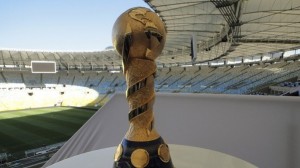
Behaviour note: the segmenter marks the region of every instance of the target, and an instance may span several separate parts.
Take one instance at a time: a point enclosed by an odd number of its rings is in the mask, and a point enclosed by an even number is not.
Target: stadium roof
[[[300,46],[300,0],[148,0],[148,4],[159,14],[164,21],[168,31],[165,49],[165,59],[171,62],[182,61],[190,54],[190,43],[192,34],[196,34],[199,47],[197,52],[199,52],[197,61],[203,61],[217,58],[222,56],[226,58],[253,55],[284,50]],[[169,59],[172,54],[175,60]]]
[[[73,52],[67,51],[69,52],[45,51],[23,51],[15,50],[9,49],[11,50],[0,50],[0,65],[16,65],[22,67],[31,65],[31,60],[40,61],[55,61],[60,68],[67,69],[72,69],[76,68],[80,69],[82,68],[86,69],[92,67],[96,69],[103,68],[105,67],[109,69],[118,69],[122,65],[121,58],[114,50],[97,51],[91,52]]]
[[[165,47],[162,56],[159,57],[157,61],[162,64],[183,63],[191,62],[191,37],[194,36],[197,42],[198,50],[198,56],[195,62],[202,62],[222,58],[232,58],[259,55],[292,49],[300,48],[300,0],[144,0],[156,12],[157,12],[165,23],[167,30],[167,38]],[[24,51],[2,50],[0,53],[0,65],[14,65],[18,64],[23,65],[29,65],[31,60],[55,60],[60,65],[65,67],[70,66],[86,66],[90,65],[101,66],[121,66],[121,59],[115,51],[111,50],[92,52],[53,52],[31,51]]]

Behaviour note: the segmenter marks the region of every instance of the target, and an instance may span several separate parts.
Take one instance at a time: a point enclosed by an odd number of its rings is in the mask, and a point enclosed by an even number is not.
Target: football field
[[[0,153],[7,153],[20,155],[22,153],[23,155],[25,150],[33,149],[57,143],[67,141],[98,109],[79,108],[71,107],[55,107],[53,108],[45,108],[22,110],[4,112],[0,112]]]

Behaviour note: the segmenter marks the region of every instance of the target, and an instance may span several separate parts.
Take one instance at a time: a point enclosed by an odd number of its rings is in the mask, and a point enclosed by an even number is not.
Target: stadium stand
[[[162,65],[158,64],[158,70],[156,74],[156,80],[155,87],[158,92],[208,93],[243,94],[250,94],[259,88],[267,87],[264,85],[271,85],[288,80],[295,77],[299,76],[299,58],[298,54],[300,50],[296,49],[264,56],[259,58],[246,56],[238,59],[234,62],[230,58],[219,61],[211,61],[206,64],[176,64]],[[43,88],[54,89],[77,86],[93,89],[103,96],[116,92],[123,92],[126,88],[126,83],[123,76],[120,72],[119,66],[104,66],[96,68],[98,66],[90,64],[88,67],[78,63],[78,61],[86,60],[78,53],[70,53],[66,52],[54,53],[49,52],[11,51],[3,50],[0,52],[6,64],[16,62],[20,57],[24,64],[28,60],[44,58],[63,61],[57,63],[58,71],[56,74],[34,74],[30,73],[30,67],[22,66],[12,66],[4,65],[0,74],[0,85],[2,90],[23,89]],[[109,56],[113,55],[112,51],[105,51],[104,54]],[[100,59],[93,53],[82,53],[85,54],[92,54],[93,59]],[[64,66],[66,61],[69,66]],[[101,100],[100,96],[97,100]],[[78,56],[75,59],[74,55]]]
[[[99,104],[103,97],[108,98],[115,92],[124,92],[126,88],[126,84],[122,72],[101,71],[80,71],[76,70],[60,71],[54,74],[33,74],[27,70],[18,71],[6,70],[2,70],[0,77],[0,90],[3,95],[0,100],[3,105],[0,110],[11,110],[25,108],[46,107],[59,105],[80,106],[84,106],[88,104],[94,106]],[[299,60],[284,60],[282,59],[278,62],[266,63],[262,62],[252,65],[244,64],[233,66],[221,66],[215,67],[207,65],[182,67],[181,66],[161,68],[157,70],[156,77],[155,88],[157,92],[177,92],[188,93],[239,94],[258,94],[262,88],[273,86],[273,91],[275,86],[281,83],[293,85],[291,83],[285,82],[293,78],[300,78],[300,64]],[[84,98],[90,101],[73,100],[69,100],[70,97]],[[30,102],[22,102],[12,96],[17,94],[20,100],[25,99],[30,100]],[[260,95],[269,95],[273,92],[264,93]],[[43,98],[47,94],[47,99]],[[278,91],[275,95],[279,95]]]

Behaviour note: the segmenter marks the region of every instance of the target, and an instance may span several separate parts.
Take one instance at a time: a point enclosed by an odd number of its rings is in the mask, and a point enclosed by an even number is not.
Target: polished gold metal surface
[[[164,46],[165,42],[166,31],[164,24],[157,14],[146,8],[138,7],[140,8],[134,8],[130,9],[122,14],[116,21],[113,27],[113,32],[112,37],[114,46],[120,55],[122,55],[124,47],[124,40],[126,35],[131,34],[132,40],[130,47],[130,51],[129,55],[133,58],[147,58],[153,60],[160,54]],[[161,36],[161,39],[153,38],[148,38],[145,32],[149,32]]]
[[[149,162],[150,158],[149,159],[149,154],[146,150],[142,149],[137,149],[134,151],[133,152],[131,156],[131,161],[132,165],[136,167],[137,168],[143,168],[147,166]]]
[[[166,32],[164,24],[157,14],[146,8],[140,7],[130,9],[123,13],[116,21],[113,27],[113,35],[112,33],[113,44],[118,53],[123,57],[123,72],[125,76],[127,87],[126,96],[129,106],[128,118],[130,123],[129,128],[122,142],[123,148],[123,155],[119,147],[115,155],[115,159],[114,168],[119,168],[128,165],[131,167],[142,168],[149,166],[150,167],[165,168],[172,168],[174,167],[170,158],[168,147],[166,145],[160,145],[165,143],[154,127],[154,120],[153,105],[155,100],[154,79],[156,68],[155,60],[159,55],[164,47],[166,36]],[[158,149],[160,152],[153,152],[154,149]],[[149,156],[148,150],[152,154]]]
[[[158,155],[162,161],[166,163],[170,161],[170,159],[171,159],[169,150],[168,145],[164,144],[161,144],[158,149]]]
[[[132,141],[150,141],[161,137],[153,127],[153,106],[155,97],[154,84],[154,75],[156,71],[156,67],[155,60],[161,52],[164,46],[166,37],[166,32],[164,24],[157,14],[146,8],[139,7],[130,9],[123,13],[116,21],[113,27],[113,35],[112,33],[113,44],[118,53],[123,57],[123,71],[126,79],[127,87],[126,95],[129,105],[129,116],[133,116],[130,120],[130,124],[129,129],[126,134],[125,138]]]
[[[123,152],[123,148],[121,144],[119,144],[115,153],[114,157],[114,161],[119,161],[119,160],[121,157]]]

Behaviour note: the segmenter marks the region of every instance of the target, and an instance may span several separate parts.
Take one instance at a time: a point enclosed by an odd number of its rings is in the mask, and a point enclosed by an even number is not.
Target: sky
[[[107,47],[112,45],[112,41],[111,37],[113,25],[118,16],[128,9],[134,7],[141,6],[150,8],[143,0],[0,0],[0,49],[36,50],[49,51],[102,51]]]

